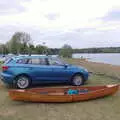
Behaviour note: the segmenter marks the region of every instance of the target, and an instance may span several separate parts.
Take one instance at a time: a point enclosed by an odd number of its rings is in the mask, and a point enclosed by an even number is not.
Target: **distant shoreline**
[[[120,59],[120,53],[94,53],[96,54],[92,53],[93,54],[89,53],[90,54],[86,53],[87,54],[83,53],[85,54],[81,53],[77,53],[79,54],[74,54],[73,53],[72,58],[78,59],[76,58],[80,58],[85,59],[92,62],[103,63],[114,65],[120,66],[120,61],[119,63]]]

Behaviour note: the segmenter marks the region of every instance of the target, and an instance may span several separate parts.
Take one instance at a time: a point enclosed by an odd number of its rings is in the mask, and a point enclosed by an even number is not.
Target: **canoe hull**
[[[119,87],[119,85],[113,85],[108,87],[103,86],[91,87],[77,87],[61,88],[46,88],[38,89],[40,88],[25,90],[11,90],[10,89],[9,94],[12,100],[21,101],[39,102],[56,103],[73,102],[75,102],[89,100],[99,98],[110,95],[115,94]],[[86,93],[75,95],[61,94],[64,89],[66,90],[71,89],[85,89],[83,88],[87,89],[91,89],[94,90],[94,91]],[[46,90],[51,91],[49,90],[54,91],[56,90],[56,94],[51,95],[51,94],[48,95],[44,94],[40,94],[39,91],[45,91],[43,90],[48,91]],[[98,90],[96,89],[99,88]]]

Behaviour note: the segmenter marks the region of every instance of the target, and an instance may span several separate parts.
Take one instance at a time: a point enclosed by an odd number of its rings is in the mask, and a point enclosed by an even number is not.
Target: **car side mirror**
[[[67,68],[69,66],[66,64],[64,64],[64,67]]]

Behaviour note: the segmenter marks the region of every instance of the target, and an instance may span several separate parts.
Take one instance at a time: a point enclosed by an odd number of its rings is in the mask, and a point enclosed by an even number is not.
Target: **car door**
[[[51,77],[52,73],[51,75],[52,71],[52,68],[51,70],[47,63],[46,58],[33,58],[31,59],[30,59],[28,63],[30,66],[30,73],[32,76],[34,84],[35,83],[45,83],[50,81],[48,80],[50,80],[52,76]]]
[[[70,79],[71,75],[71,73],[70,66],[65,65],[60,59],[56,58],[48,58],[49,64],[49,66],[52,70],[52,74],[51,72],[52,76],[53,82],[66,82]]]

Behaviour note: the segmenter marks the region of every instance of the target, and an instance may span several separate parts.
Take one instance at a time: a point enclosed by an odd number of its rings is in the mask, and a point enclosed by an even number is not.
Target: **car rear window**
[[[10,62],[14,59],[10,58],[6,60],[5,63],[6,64],[10,63]]]

